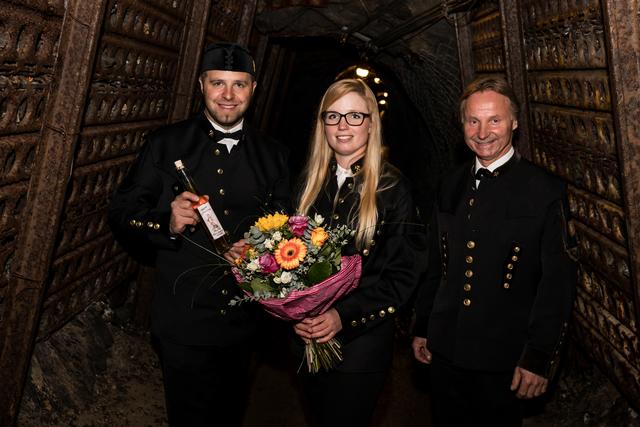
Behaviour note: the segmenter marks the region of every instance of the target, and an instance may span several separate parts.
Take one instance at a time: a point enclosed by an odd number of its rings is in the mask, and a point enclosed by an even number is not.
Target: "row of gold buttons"
[[[511,252],[505,264],[504,280],[503,285],[503,289],[510,289],[511,285],[511,281],[513,278],[514,271],[520,256],[521,248],[515,241],[512,245]]]
[[[219,310],[219,314],[222,316],[224,316],[227,314],[227,310],[223,308]],[[227,296],[228,294],[228,290],[226,289],[222,289],[220,292],[222,296]],[[230,274],[230,271],[228,270],[224,270],[223,273],[225,276]]]
[[[143,227],[144,223],[141,221],[133,219],[132,218],[129,222],[129,223],[132,227],[141,228]],[[158,230],[160,229],[160,224],[149,221],[149,222],[146,223],[146,225],[149,229]]]
[[[446,280],[447,274],[448,256],[448,252],[447,233],[443,233],[441,237],[441,249],[442,259],[441,257],[442,263],[442,275]]]
[[[471,269],[474,259],[472,255],[465,255],[465,261],[468,266],[464,273],[466,279],[464,284],[463,289],[465,293],[469,293],[472,289],[471,280],[474,274],[473,270]],[[470,240],[466,242],[467,249],[472,250],[477,246],[474,240]],[[465,307],[469,307],[472,302],[470,298],[464,298],[462,302]],[[473,207],[475,202],[475,198],[471,197],[468,203],[469,207]],[[467,215],[467,218],[470,219],[471,217],[470,211]],[[473,191],[478,190],[474,184]]]
[[[359,322],[356,320],[352,320],[350,323],[352,327],[356,327],[360,324],[365,324],[368,320],[372,321],[376,319],[376,315],[372,313],[367,317],[362,317]],[[386,309],[386,311],[383,309],[378,312],[378,317],[380,318],[384,318],[387,314],[394,314],[396,310],[395,307],[391,306]]]
[[[556,364],[556,361],[559,360],[560,354],[560,350],[564,340],[568,326],[568,322],[564,322],[562,328],[558,343],[554,352],[552,360],[550,362],[551,367],[553,368],[553,365]]]
[[[471,291],[472,287],[470,281],[474,274],[473,270],[471,269],[474,259],[472,255],[465,255],[465,261],[468,265],[468,269],[464,273],[465,277],[468,279],[463,286],[463,290],[467,293]],[[466,247],[470,250],[475,249],[476,245],[475,241],[471,240],[466,242]],[[470,298],[463,298],[463,305],[468,308],[472,302]]]

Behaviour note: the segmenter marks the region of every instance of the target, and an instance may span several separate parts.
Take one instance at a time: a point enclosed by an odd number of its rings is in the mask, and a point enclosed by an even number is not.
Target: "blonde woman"
[[[295,333],[304,339],[314,339],[321,344],[337,336],[343,347],[343,361],[335,370],[307,376],[305,384],[314,425],[329,426],[369,426],[392,359],[395,314],[408,300],[416,287],[425,257],[423,229],[415,224],[413,203],[409,184],[399,171],[384,160],[381,123],[376,99],[370,88],[361,80],[345,79],[333,83],[323,96],[317,116],[297,207],[299,213],[309,215],[320,214],[331,224],[349,224],[356,232],[352,243],[347,247],[346,254],[360,252],[363,260],[362,278],[357,288],[339,300],[324,314],[303,320],[294,326]]]

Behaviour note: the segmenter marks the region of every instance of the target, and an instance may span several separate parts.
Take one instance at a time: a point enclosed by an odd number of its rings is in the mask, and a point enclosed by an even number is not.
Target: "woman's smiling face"
[[[343,168],[347,168],[353,163],[364,155],[366,151],[371,122],[369,117],[365,117],[363,123],[358,126],[349,125],[345,117],[341,117],[337,125],[324,125],[325,134],[327,142],[334,152],[338,164]],[[369,114],[369,110],[366,100],[360,95],[354,92],[349,92],[337,100],[326,108],[326,112],[335,112],[340,114],[344,114],[356,112],[360,113]]]

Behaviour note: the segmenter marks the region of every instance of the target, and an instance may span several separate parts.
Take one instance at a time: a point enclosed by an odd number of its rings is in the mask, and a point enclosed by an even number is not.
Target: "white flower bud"
[[[281,283],[286,284],[291,282],[292,278],[292,274],[289,272],[286,271],[282,273],[280,277]]]

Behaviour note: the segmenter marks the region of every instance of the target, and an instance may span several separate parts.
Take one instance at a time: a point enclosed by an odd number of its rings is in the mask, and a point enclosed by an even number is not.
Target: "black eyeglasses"
[[[359,126],[363,124],[365,118],[370,117],[370,114],[361,112],[350,112],[343,114],[333,111],[325,111],[321,113],[321,117],[325,125],[335,126],[339,124],[341,119],[344,117],[348,125],[353,126]]]

